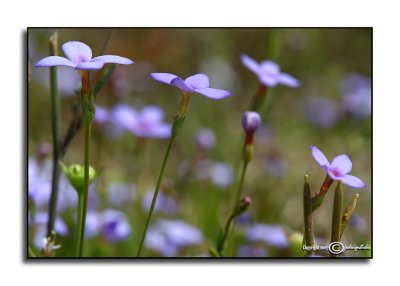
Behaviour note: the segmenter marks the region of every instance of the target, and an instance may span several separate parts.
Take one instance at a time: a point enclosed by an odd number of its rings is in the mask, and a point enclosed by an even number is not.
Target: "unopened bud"
[[[244,212],[248,209],[252,202],[251,198],[249,196],[245,196],[238,202],[236,210],[236,216],[237,216]]]
[[[246,133],[254,133],[259,127],[261,123],[261,119],[259,114],[257,112],[249,111],[250,112],[245,112],[243,116],[242,117],[242,124],[244,129]]]
[[[253,139],[255,131],[260,127],[261,121],[260,115],[256,112],[248,111],[250,112],[245,112],[243,116],[242,117],[242,125],[244,129],[246,134],[245,143],[247,145],[252,145],[253,143]]]
[[[83,166],[76,164],[71,165],[67,167],[63,164],[60,161],[60,165],[66,176],[70,182],[71,184],[79,194],[84,192],[84,188],[84,166]],[[96,173],[93,167],[89,166],[89,186],[96,176]]]

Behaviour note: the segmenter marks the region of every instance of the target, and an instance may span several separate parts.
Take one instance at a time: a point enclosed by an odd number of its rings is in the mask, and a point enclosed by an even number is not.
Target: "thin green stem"
[[[339,180],[335,191],[333,207],[332,220],[331,239],[331,243],[338,242],[340,242],[341,232],[342,215],[343,205],[343,191],[342,182],[343,181]],[[331,257],[335,257],[339,255],[334,253],[329,253]]]
[[[87,204],[89,188],[89,167],[90,145],[90,140],[91,126],[94,115],[94,111],[93,92],[88,94],[82,94],[81,102],[82,104],[82,111],[84,120],[85,130],[84,157],[84,185],[83,189],[81,193],[79,193],[78,212],[77,252],[77,257],[82,257],[83,251],[83,247],[85,226],[86,218]]]
[[[52,184],[52,190],[50,195],[48,213],[47,236],[49,238],[54,227],[56,212],[58,193],[58,189],[60,173],[59,161],[61,158],[61,134],[60,127],[61,127],[60,120],[61,116],[60,105],[60,99],[58,90],[57,67],[50,67],[50,88],[51,98],[52,120],[52,131],[53,149]],[[58,44],[57,33],[56,31],[50,38],[50,54],[54,56],[57,55]]]
[[[156,188],[153,197],[150,209],[147,218],[145,226],[141,239],[137,253],[137,257],[140,257],[143,245],[151,218],[153,213],[157,198],[160,189],[161,183],[168,158],[173,144],[176,137],[176,134],[171,136],[165,155],[163,161],[162,165],[157,182]]]
[[[78,214],[77,223],[78,221],[77,230],[77,246],[76,255],[77,257],[81,257],[82,256],[83,248],[83,242],[80,238],[85,235],[81,233],[85,232],[84,231],[84,219],[85,221],[84,214],[84,201],[83,194],[79,194],[78,197]]]
[[[245,160],[243,163],[241,172],[240,179],[237,192],[235,201],[233,210],[235,210],[236,206],[236,204],[241,198],[243,190],[244,180],[247,168],[249,161]]]
[[[305,228],[304,235],[304,241],[306,246],[312,246],[315,244],[314,237],[313,223],[312,212],[312,206],[311,195],[310,186],[308,180],[308,175],[305,175],[304,180],[303,195],[303,199],[304,221]],[[310,254],[314,253],[311,250]]]
[[[232,213],[228,218],[228,219],[225,226],[224,233],[222,237],[219,241],[217,247],[217,251],[220,256],[223,256],[223,252],[225,243],[229,233],[230,228],[235,217],[236,216],[235,213]]]

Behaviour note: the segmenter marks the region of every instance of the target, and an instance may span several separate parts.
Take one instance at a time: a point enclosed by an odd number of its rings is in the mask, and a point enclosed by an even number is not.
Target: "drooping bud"
[[[71,165],[67,167],[62,163],[60,161],[60,165],[66,176],[70,182],[71,184],[78,193],[79,194],[83,193],[84,189],[84,166],[76,164]],[[96,176],[96,173],[93,167],[89,166],[89,186]]]
[[[238,202],[236,208],[235,215],[237,216],[244,212],[248,209],[252,202],[251,197],[247,196],[245,196],[239,201]]]

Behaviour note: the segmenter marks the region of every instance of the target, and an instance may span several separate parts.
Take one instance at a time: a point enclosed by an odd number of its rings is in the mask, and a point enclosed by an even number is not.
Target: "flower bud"
[[[243,116],[242,117],[242,124],[244,129],[246,133],[254,133],[259,127],[261,123],[261,119],[259,114],[256,112],[248,111],[250,112],[245,112]]]
[[[251,198],[249,196],[245,196],[239,201],[238,202],[236,208],[236,212],[235,210],[236,216],[237,216],[241,214],[246,211],[251,204],[252,202]]]
[[[76,164],[71,165],[67,168],[65,165],[60,162],[60,165],[66,176],[74,188],[79,194],[83,193],[84,187],[84,166]],[[96,176],[96,173],[93,167],[89,166],[89,186]]]

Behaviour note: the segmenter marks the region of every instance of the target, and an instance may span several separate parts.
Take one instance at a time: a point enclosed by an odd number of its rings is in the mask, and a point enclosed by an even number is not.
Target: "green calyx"
[[[78,164],[74,164],[67,167],[62,163],[60,161],[60,165],[63,171],[70,182],[71,184],[78,193],[78,194],[82,194],[84,191],[84,166]],[[89,166],[89,184],[95,179],[96,175],[95,169],[93,167]]]

